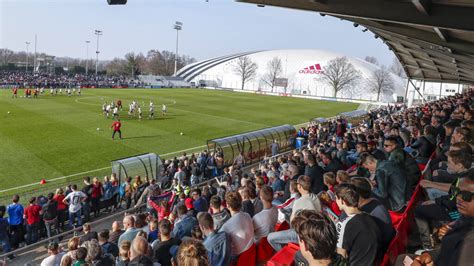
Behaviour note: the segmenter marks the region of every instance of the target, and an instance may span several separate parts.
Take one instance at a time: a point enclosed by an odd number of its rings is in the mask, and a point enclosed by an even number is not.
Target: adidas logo
[[[305,69],[299,70],[300,75],[301,74],[319,74],[323,73],[323,71],[320,65],[321,64],[316,64],[303,68]]]

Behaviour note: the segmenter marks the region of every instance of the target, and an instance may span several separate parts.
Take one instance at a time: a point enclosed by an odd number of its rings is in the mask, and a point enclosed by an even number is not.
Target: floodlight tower
[[[183,23],[178,21],[176,21],[173,27],[176,31],[177,32],[176,39],[176,46],[174,70],[174,75],[176,75],[177,71],[178,53],[178,47],[179,35],[179,31],[182,30]]]
[[[28,54],[30,42],[25,42],[26,46],[26,59],[25,72],[29,71],[28,70]]]
[[[88,74],[88,61],[89,47],[90,41],[88,40],[85,41],[86,45],[86,77]]]
[[[95,74],[97,77],[98,69],[98,64],[99,48],[99,36],[100,36],[104,33],[100,30],[95,30],[95,33],[93,34],[97,35],[97,41],[96,58]]]

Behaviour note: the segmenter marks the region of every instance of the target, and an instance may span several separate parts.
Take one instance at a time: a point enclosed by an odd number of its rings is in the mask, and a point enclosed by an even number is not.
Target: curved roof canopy
[[[474,1],[470,0],[290,0],[236,0],[236,1],[256,4],[260,6],[276,6],[318,12],[354,22],[354,26],[362,25],[375,34],[375,38],[381,38],[386,45],[393,51],[403,66],[407,76],[413,79],[441,82],[474,83]]]

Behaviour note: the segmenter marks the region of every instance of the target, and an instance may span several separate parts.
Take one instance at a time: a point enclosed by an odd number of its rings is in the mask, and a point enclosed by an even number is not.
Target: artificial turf
[[[286,124],[297,124],[308,122],[311,118],[333,116],[338,113],[357,109],[358,104],[345,103],[222,91],[195,89],[82,89],[82,96],[50,95],[48,90],[37,99],[23,98],[23,91],[19,90],[19,97],[13,100],[11,90],[0,90],[0,191],[22,185],[97,169],[103,169],[109,166],[112,160],[149,152],[170,157],[178,154],[174,152],[191,149],[196,151],[204,149],[207,140],[262,128]],[[121,113],[123,140],[111,140],[111,129],[112,119],[105,119],[101,110],[104,101],[110,102],[121,99],[125,108]],[[143,107],[144,119],[127,117],[128,104],[135,99]],[[148,120],[148,105],[151,99],[155,105],[155,120]],[[161,104],[168,105],[168,113],[166,117],[161,117]],[[90,175],[97,174],[91,171]]]

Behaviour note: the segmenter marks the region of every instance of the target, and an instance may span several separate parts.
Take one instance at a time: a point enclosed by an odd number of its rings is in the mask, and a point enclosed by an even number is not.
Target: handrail
[[[77,227],[75,228],[67,231],[45,239],[34,243],[14,250],[7,253],[1,254],[0,255],[0,259],[4,259],[8,256],[13,255],[17,253],[30,250],[33,248],[38,247],[44,244],[46,244],[58,238],[69,235],[82,230],[82,227]],[[146,203],[143,203],[138,206],[123,210],[113,214],[109,216],[104,217],[97,220],[89,223],[89,224],[94,225],[96,225],[108,220],[113,217],[122,215],[123,214],[133,212],[140,209],[146,205]]]

